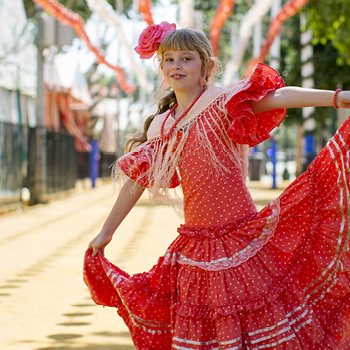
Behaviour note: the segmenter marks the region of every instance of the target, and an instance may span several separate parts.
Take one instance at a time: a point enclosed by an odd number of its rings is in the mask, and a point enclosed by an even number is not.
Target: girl
[[[286,108],[318,106],[350,107],[350,92],[315,90],[284,86],[283,80],[275,70],[260,63],[251,76],[231,88],[206,87],[217,68],[209,42],[201,32],[193,29],[175,29],[174,25],[164,23],[145,28],[136,51],[145,59],[156,51],[165,82],[173,89],[159,104],[158,113],[146,121],[144,134],[131,140],[131,144],[140,143],[137,147],[119,159],[115,171],[125,173],[128,177],[101,231],[90,243],[85,257],[84,278],[96,303],[116,307],[129,328],[136,348],[144,350],[189,349],[291,349],[295,350],[350,349],[350,296],[349,211],[350,118],[348,118],[307,170],[276,199],[258,213],[245,183],[248,146],[254,146],[268,138],[270,131],[280,124],[286,114]],[[131,276],[109,262],[103,255],[104,248],[111,240],[114,232],[147,187],[155,195],[166,195],[168,190],[181,185],[184,196],[184,224],[178,228],[179,235],[154,267],[148,272]]]

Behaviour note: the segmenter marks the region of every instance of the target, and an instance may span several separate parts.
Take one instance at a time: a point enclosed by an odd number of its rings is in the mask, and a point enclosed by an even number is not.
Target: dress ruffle
[[[241,221],[215,227],[200,227],[183,225],[178,229],[179,235],[154,267],[148,272],[130,276],[106,260],[102,255],[92,256],[90,250],[85,255],[84,278],[96,303],[116,307],[128,326],[137,349],[169,349],[173,348],[190,349],[241,349],[350,350],[350,285],[349,214],[348,210],[350,175],[350,118],[323,149],[305,173],[296,180],[275,200],[258,213]],[[205,326],[205,340],[198,330]],[[197,333],[199,340],[192,340]]]
[[[117,161],[117,165],[122,172],[130,178],[141,186],[145,188],[152,186],[149,170],[159,149],[161,144],[163,143],[161,139],[156,138],[156,139],[147,141],[139,146],[134,150],[128,153],[121,157]],[[179,177],[176,172],[173,172],[172,176],[168,182],[169,183],[163,184],[163,185],[169,188],[174,188],[180,185],[180,181]],[[166,153],[166,149],[162,149],[162,153]],[[161,146],[164,148],[164,145]],[[114,169],[117,171],[117,168]]]
[[[269,93],[279,88],[284,87],[284,81],[277,71],[266,65],[260,63],[240,90],[233,95],[228,101],[226,105],[228,113],[232,120],[228,132],[233,141],[240,144],[247,144],[252,147],[262,142],[270,137],[270,132],[282,122],[286,114],[286,109],[277,109],[255,114],[250,103],[252,101],[258,102]]]

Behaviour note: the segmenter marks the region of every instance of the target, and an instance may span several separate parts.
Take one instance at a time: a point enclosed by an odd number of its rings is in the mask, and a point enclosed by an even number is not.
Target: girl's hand
[[[93,252],[93,256],[95,256],[99,251],[103,256],[104,254],[104,250],[105,246],[109,244],[112,239],[112,235],[109,235],[102,232],[100,232],[89,244],[88,248],[92,248]]]
[[[339,108],[350,108],[350,91],[342,91],[338,94],[337,99],[337,101],[336,101]]]

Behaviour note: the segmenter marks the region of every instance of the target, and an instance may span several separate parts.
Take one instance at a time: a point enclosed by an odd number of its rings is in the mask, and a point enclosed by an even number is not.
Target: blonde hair
[[[164,52],[172,50],[178,51],[193,50],[198,52],[202,63],[201,73],[207,82],[214,77],[221,69],[221,62],[215,57],[213,57],[213,51],[209,40],[203,32],[192,28],[187,28],[183,29],[179,29],[174,31],[165,38],[160,45],[157,51],[157,55],[162,68]],[[156,115],[163,113],[177,103],[174,91],[172,91],[159,101],[158,108],[156,113],[146,118],[144,125],[143,132],[137,134],[128,140],[125,147],[127,152],[136,146],[144,143],[147,139],[147,131],[151,123]]]

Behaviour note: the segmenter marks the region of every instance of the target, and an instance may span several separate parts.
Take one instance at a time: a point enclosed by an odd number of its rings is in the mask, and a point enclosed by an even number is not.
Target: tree
[[[336,59],[337,64],[340,66],[350,65],[350,23],[348,19],[350,18],[350,8],[348,0],[335,0],[331,1],[327,0],[311,0],[307,6],[306,11],[308,22],[308,27],[312,30],[314,39],[313,44],[316,45],[323,45],[330,44],[335,48],[339,55]]]

